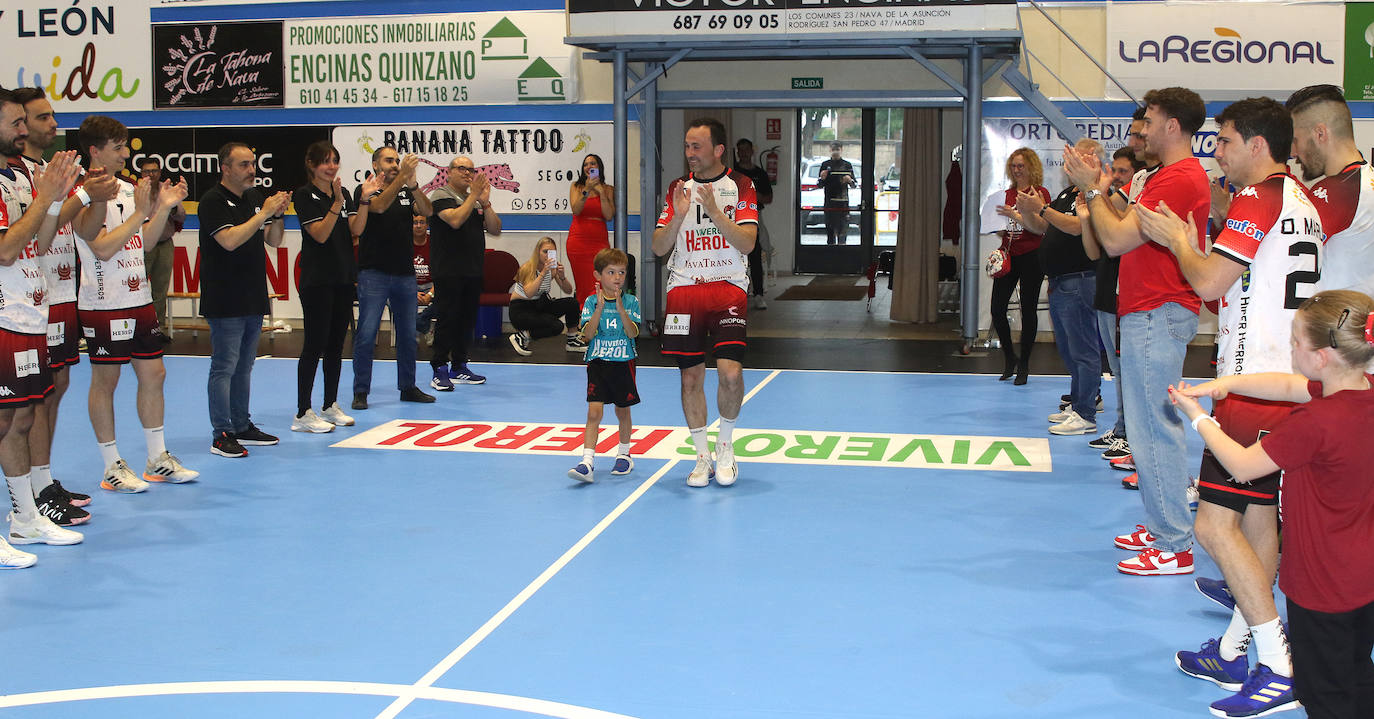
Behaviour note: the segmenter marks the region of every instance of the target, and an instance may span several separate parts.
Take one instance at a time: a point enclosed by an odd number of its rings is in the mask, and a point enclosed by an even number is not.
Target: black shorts
[[[12,409],[40,403],[53,390],[52,371],[48,360],[46,334],[23,334],[0,329],[0,409]]]
[[[716,357],[743,362],[746,347],[748,298],[746,291],[724,280],[708,283],[675,287],[666,294],[666,317],[661,336],[662,353],[674,357],[679,367],[685,368],[703,363],[708,345]]]
[[[81,335],[76,302],[68,302],[50,306],[47,340],[50,367],[55,370],[79,363],[79,344]]]
[[[611,361],[600,359],[592,359],[587,364],[587,384],[586,401],[607,404],[613,404],[618,407],[629,407],[639,403],[640,399],[635,380],[635,364],[633,360],[625,361]]]
[[[1199,475],[1199,499],[1241,513],[1250,505],[1272,506],[1278,503],[1281,472],[1276,472],[1247,483],[1236,482],[1208,450],[1204,450]],[[1276,402],[1232,394],[1215,403],[1213,414],[1226,434],[1241,445],[1247,447],[1255,443],[1281,421],[1292,409],[1293,403]]]
[[[87,342],[87,353],[91,363],[104,364],[127,364],[131,359],[154,359],[163,356],[163,346],[160,340],[161,332],[153,305],[148,304],[140,307],[112,310],[79,310],[79,317],[83,335]]]

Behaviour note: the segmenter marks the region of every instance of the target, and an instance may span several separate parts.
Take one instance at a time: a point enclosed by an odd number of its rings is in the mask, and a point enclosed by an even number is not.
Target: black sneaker
[[[350,407],[355,410],[364,410],[368,409],[367,394],[355,393]]]
[[[1104,450],[1108,449],[1112,444],[1115,439],[1118,439],[1114,429],[1088,442],[1089,446],[1095,449]],[[1119,437],[1121,439],[1126,439],[1123,437]]]
[[[47,518],[59,526],[67,527],[81,524],[87,522],[90,518],[90,514],[83,509],[71,505],[62,498],[60,489],[51,485],[40,492],[36,499],[36,503],[39,514]]]
[[[1066,394],[1061,396],[1061,401],[1059,405],[1059,411],[1063,412],[1072,405],[1072,399],[1071,395]],[[1102,396],[1098,394],[1095,400],[1095,407],[1097,411],[1103,411],[1104,407]]]
[[[233,458],[243,457],[248,454],[247,450],[236,440],[233,434],[226,432],[221,432],[216,434],[212,442],[211,452],[221,456]]]
[[[264,432],[255,425],[250,422],[248,429],[241,432],[234,433],[234,437],[240,445],[259,446],[267,446],[279,444],[279,438]]]
[[[400,392],[400,400],[404,402],[431,403],[436,401],[434,396],[424,392],[417,387],[413,386]]]
[[[1128,441],[1124,438],[1116,438],[1108,448],[1101,455],[1103,459],[1110,461],[1120,460],[1126,457],[1130,457],[1132,453]]]
[[[55,478],[49,488],[54,488],[60,498],[67,503],[75,507],[83,507],[89,505],[91,501],[91,497],[82,493],[72,492],[65,489]]]

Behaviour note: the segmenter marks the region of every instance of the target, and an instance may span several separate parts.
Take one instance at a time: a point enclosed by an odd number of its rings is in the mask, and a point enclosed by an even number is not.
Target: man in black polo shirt
[[[1049,416],[1051,433],[1059,435],[1079,435],[1096,431],[1096,404],[1101,382],[1101,363],[1095,305],[1096,277],[1093,261],[1088,258],[1083,248],[1081,223],[1075,211],[1079,193],[1072,184],[1047,206],[1035,193],[1021,193],[1016,204],[1019,220],[1028,231],[1043,234],[1040,250],[1041,263],[1049,279],[1049,307],[1057,348],[1071,376],[1070,406]],[[1074,147],[1086,161],[1103,165],[1101,145],[1094,140],[1082,139]]]
[[[499,236],[502,222],[490,203],[491,188],[486,176],[476,172],[471,158],[460,156],[451,160],[447,184],[433,191],[430,196],[434,212],[430,219],[431,241],[431,274],[434,284],[437,321],[431,361],[434,373],[431,386],[440,391],[452,391],[454,384],[481,384],[487,379],[468,368],[467,342],[475,327],[484,277],[485,234]]]
[[[256,428],[250,417],[250,380],[264,316],[268,313],[265,255],[265,245],[280,246],[283,238],[282,216],[290,202],[290,193],[280,192],[267,196],[254,185],[257,161],[254,151],[244,143],[229,142],[218,153],[222,181],[202,196],[199,203],[199,251],[201,294],[200,312],[209,322],[212,350],[208,383],[209,411],[214,433],[211,452],[226,457],[243,457],[248,453],[242,445],[275,445],[279,439]]]
[[[849,221],[849,189],[857,186],[854,169],[851,163],[842,157],[842,145],[838,142],[830,144],[831,157],[823,162],[818,173],[818,180],[824,191],[827,235],[827,244],[846,244],[846,238]]]
[[[373,355],[383,308],[389,307],[397,352],[397,384],[401,401],[433,403],[435,398],[415,386],[417,298],[412,247],[412,219],[414,215],[429,216],[432,212],[430,203],[423,193],[414,190],[419,186],[415,176],[419,158],[408,154],[403,161],[393,147],[382,147],[372,155],[373,173],[382,179],[382,188],[365,196],[361,184],[355,192],[355,200],[365,225],[359,237],[357,293],[360,311],[353,346],[353,410],[365,410],[371,385]]]

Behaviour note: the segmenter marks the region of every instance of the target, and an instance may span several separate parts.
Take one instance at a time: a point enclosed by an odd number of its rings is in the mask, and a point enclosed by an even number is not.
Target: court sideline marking
[[[428,689],[494,631],[625,512],[655,484],[682,460],[674,458],[646,480],[581,538],[454,650],[411,686],[416,690]],[[377,715],[375,719],[393,719],[419,696],[418,691],[402,693],[391,705]],[[783,370],[773,370],[770,374],[753,387],[742,399],[742,407]],[[707,428],[718,425],[718,419]]]

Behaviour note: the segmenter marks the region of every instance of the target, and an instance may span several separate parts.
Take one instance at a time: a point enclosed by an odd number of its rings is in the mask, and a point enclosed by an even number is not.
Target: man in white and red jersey
[[[1315,85],[1299,89],[1285,102],[1294,122],[1294,153],[1301,168],[1302,180],[1310,185],[1327,239],[1318,290],[1350,289],[1374,296],[1374,172],[1362,156],[1355,142],[1351,114],[1340,87],[1332,85]]]
[[[725,129],[716,119],[693,120],[686,132],[684,148],[690,175],[669,185],[665,206],[653,235],[653,249],[659,257],[670,252],[665,321],[662,337],[662,352],[675,358],[681,371],[681,391],[684,415],[697,453],[697,463],[686,481],[690,487],[706,487],[713,476],[722,487],[733,484],[738,476],[731,438],[743,399],[743,359],[745,354],[749,281],[747,256],[756,243],[758,207],[754,188],[748,176],[725,168],[722,159],[727,146]],[[708,345],[717,359],[719,424],[714,471],[707,436],[707,409],[704,391],[705,355]]]
[[[80,337],[76,300],[77,288],[77,260],[74,234],[69,223],[93,196],[103,200],[112,198],[117,188],[114,177],[104,176],[88,180],[80,191],[71,193],[60,211],[56,234],[50,247],[37,258],[47,280],[48,319],[47,340],[49,365],[52,369],[53,392],[42,402],[34,405],[34,424],[29,436],[32,484],[39,512],[60,526],[73,526],[89,520],[90,515],[83,507],[90,503],[89,495],[67,491],[51,474],[51,448],[57,423],[59,407],[69,385],[70,375],[66,368],[79,362],[78,346]],[[43,90],[36,88],[21,88],[14,91],[15,99],[25,108],[28,133],[22,158],[31,175],[47,164],[42,155],[56,142],[58,125],[52,107]]]
[[[1200,300],[1189,285],[1171,251],[1144,238],[1136,208],[1154,209],[1162,202],[1184,216],[1207,217],[1210,200],[1207,175],[1191,151],[1191,137],[1205,120],[1205,104],[1192,90],[1174,87],[1147,92],[1143,131],[1147,149],[1159,158],[1161,167],[1146,180],[1136,202],[1118,216],[1103,191],[1111,184],[1099,165],[1087,162],[1069,147],[1064,154],[1067,176],[1085,195],[1078,207],[1087,209],[1092,233],[1108,255],[1121,256],[1117,310],[1120,322],[1122,391],[1131,446],[1147,521],[1131,532],[1117,536],[1113,544],[1138,554],[1117,564],[1118,571],[1136,576],[1192,573],[1192,516],[1188,506],[1189,469],[1186,463],[1185,422],[1167,400],[1167,388],[1180,380],[1188,343],[1196,333]],[[1201,250],[1206,239],[1198,231],[1195,244]]]
[[[1219,127],[1215,157],[1231,184],[1243,188],[1233,197],[1211,252],[1203,257],[1189,244],[1195,228],[1165,207],[1156,213],[1141,209],[1141,223],[1149,237],[1172,251],[1193,288],[1204,301],[1220,300],[1217,376],[1291,371],[1291,327],[1297,308],[1315,292],[1320,271],[1324,269],[1322,221],[1307,191],[1286,169],[1293,135],[1291,115],[1280,103],[1266,97],[1245,99],[1229,106],[1215,118]],[[1277,571],[1279,550],[1278,517],[1279,471],[1251,482],[1235,482],[1210,451],[1204,450],[1199,476],[1200,501],[1195,526],[1198,541],[1220,567],[1235,602],[1231,622],[1220,639],[1207,641],[1200,652],[1179,651],[1175,662],[1185,673],[1237,690],[1251,673],[1246,653],[1253,639],[1259,662],[1291,686],[1292,667],[1271,587]],[[1232,393],[1214,404],[1213,415],[1227,435],[1246,447],[1255,443],[1288,416],[1293,403],[1261,400]],[[1226,716],[1237,715],[1231,705],[1248,701],[1243,697],[1233,697],[1212,705]]]
[[[47,358],[48,303],[46,281],[36,258],[51,246],[63,201],[76,179],[75,152],[59,153],[48,168],[31,175],[20,157],[28,134],[25,109],[8,90],[0,90],[0,469],[4,473],[12,503],[7,541],[0,540],[0,568],[30,567],[37,559],[34,555],[14,549],[11,544],[73,545],[82,541],[82,534],[59,527],[37,511],[31,481],[29,434],[34,421],[34,407],[52,391],[52,377]]]
[[[165,448],[163,387],[166,373],[162,358],[162,343],[145,268],[142,237],[160,235],[173,205],[182,201],[188,192],[184,179],[174,186],[164,180],[154,201],[151,180],[144,179],[136,185],[121,179],[116,197],[106,202],[95,202],[81,211],[74,223],[81,269],[77,301],[79,318],[92,367],[88,409],[105,467],[102,489],[129,494],[146,490],[148,481],[180,483],[193,481],[199,473],[187,469]],[[138,383],[137,409],[147,442],[148,460],[142,480],[134,474],[120,455],[116,444],[113,396],[124,364],[132,362]],[[79,147],[89,156],[92,169],[118,176],[128,159],[127,130],[117,119],[95,115],[86,118],[78,130]]]

